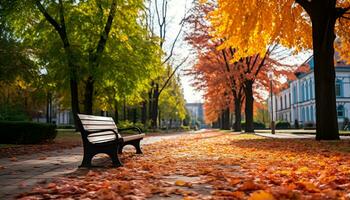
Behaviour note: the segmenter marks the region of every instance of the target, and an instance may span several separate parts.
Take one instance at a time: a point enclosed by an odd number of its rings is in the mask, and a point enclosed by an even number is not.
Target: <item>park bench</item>
[[[78,114],[80,130],[83,142],[84,154],[82,163],[79,167],[91,167],[91,163],[92,159],[95,155],[99,153],[103,153],[107,154],[111,158],[113,165],[117,167],[123,165],[118,156],[118,152],[121,155],[123,147],[127,145],[131,145],[135,147],[137,155],[142,153],[140,146],[140,142],[143,138],[145,136],[138,127],[134,127],[126,128],[122,129],[117,127],[112,117],[107,117],[88,115]],[[121,132],[130,130],[135,131],[139,134],[123,136],[120,135]]]

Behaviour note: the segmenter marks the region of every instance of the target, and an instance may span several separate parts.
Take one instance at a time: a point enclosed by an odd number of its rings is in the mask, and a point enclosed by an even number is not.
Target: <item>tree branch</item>
[[[345,8],[337,7],[336,10],[336,18],[340,18],[341,17],[347,19],[349,19],[349,17],[346,17],[343,15],[348,14],[350,13],[346,13],[350,10],[350,6]]]
[[[48,13],[44,7],[40,2],[40,0],[36,0],[35,3],[39,10],[44,16],[45,18],[55,29],[57,31],[60,33],[61,31],[61,27],[55,19]]]
[[[308,0],[295,0],[296,4],[297,3],[304,8],[307,13],[310,14],[311,10],[311,6],[312,2],[311,4],[312,1]]]
[[[96,52],[97,60],[100,56],[100,55],[103,51],[105,47],[105,45],[107,41],[108,36],[111,29],[112,25],[116,10],[116,0],[113,0],[111,5],[110,10],[107,21],[104,28],[103,33],[102,31],[101,36],[97,46]]]
[[[189,57],[187,56],[182,62],[177,65],[171,74],[166,81],[162,87],[159,91],[159,96],[161,93],[167,86],[171,79],[174,75],[177,70],[186,62]]]

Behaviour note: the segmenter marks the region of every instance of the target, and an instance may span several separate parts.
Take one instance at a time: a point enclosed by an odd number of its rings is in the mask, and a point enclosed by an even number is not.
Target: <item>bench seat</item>
[[[82,137],[84,150],[84,155],[82,163],[79,167],[91,167],[91,161],[94,156],[99,153],[104,153],[109,155],[112,161],[114,166],[122,166],[122,163],[119,158],[117,154],[122,152],[123,147],[127,145],[131,145],[135,147],[137,154],[141,154],[140,141],[144,138],[145,134],[137,127],[133,127],[122,129],[118,129],[114,122],[113,118],[109,117],[96,116],[90,115],[78,114],[79,122],[79,128]],[[124,131],[131,131],[129,130],[139,133],[137,134],[129,134],[122,136],[120,133]]]

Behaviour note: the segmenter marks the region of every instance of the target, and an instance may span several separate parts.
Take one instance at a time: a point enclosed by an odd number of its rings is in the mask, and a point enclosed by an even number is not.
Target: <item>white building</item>
[[[277,94],[273,95],[273,113],[275,121],[289,121],[293,127],[298,120],[299,125],[308,126],[315,126],[316,116],[315,93],[315,86],[313,68],[313,59],[311,59],[307,62],[310,67],[310,71],[305,73],[295,73],[297,79],[288,82],[288,87]],[[346,65],[342,62],[338,62],[335,69],[336,71],[336,80],[335,84],[336,90],[336,99],[338,118],[339,128],[342,128],[344,119],[350,117],[350,65]],[[270,115],[271,117],[271,97],[268,101]]]

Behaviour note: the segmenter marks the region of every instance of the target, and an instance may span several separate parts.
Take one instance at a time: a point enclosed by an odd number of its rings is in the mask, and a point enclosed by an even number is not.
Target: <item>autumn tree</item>
[[[235,60],[258,53],[263,54],[266,50],[266,46],[276,43],[295,49],[296,51],[311,48],[311,43],[313,43],[313,50],[315,63],[314,72],[315,76],[316,110],[317,134],[315,139],[339,139],[337,120],[334,83],[335,81],[334,58],[334,39],[339,36],[339,45],[346,48],[349,44],[348,35],[349,31],[348,26],[349,10],[350,8],[349,1],[323,0],[314,1],[300,0],[266,1],[236,1],[218,0],[217,9],[211,13],[211,19],[215,29],[215,36],[221,38],[226,38],[225,43],[222,48],[233,46],[237,49],[237,56]]]
[[[209,33],[213,30],[210,23],[206,18],[207,14],[213,10],[213,3],[200,4],[198,3],[191,9],[191,13],[187,20],[190,24],[191,31],[187,35],[186,39],[197,51],[199,60],[192,73],[198,79],[195,84],[198,88],[203,88],[207,91],[206,96],[213,105],[215,97],[208,97],[213,94],[218,95],[218,91],[222,91],[220,100],[224,101],[226,106],[221,113],[221,118],[222,124],[227,128],[226,122],[229,117],[229,110],[228,108],[231,103],[229,99],[233,100],[235,113],[235,130],[240,131],[242,99],[245,99],[245,115],[246,121],[245,132],[254,132],[253,119],[253,114],[254,96],[259,97],[259,92],[253,93],[253,88],[263,90],[268,87],[267,75],[267,71],[272,71],[278,76],[284,76],[291,72],[293,69],[277,61],[282,58],[279,54],[285,50],[273,45],[263,54],[255,54],[245,57],[240,57],[236,62],[231,62],[237,55],[235,47],[229,47],[218,49],[224,42],[226,38],[213,38]],[[217,106],[213,106],[214,110],[217,109]],[[222,81],[223,85],[217,84]],[[227,88],[223,90],[219,87]]]

